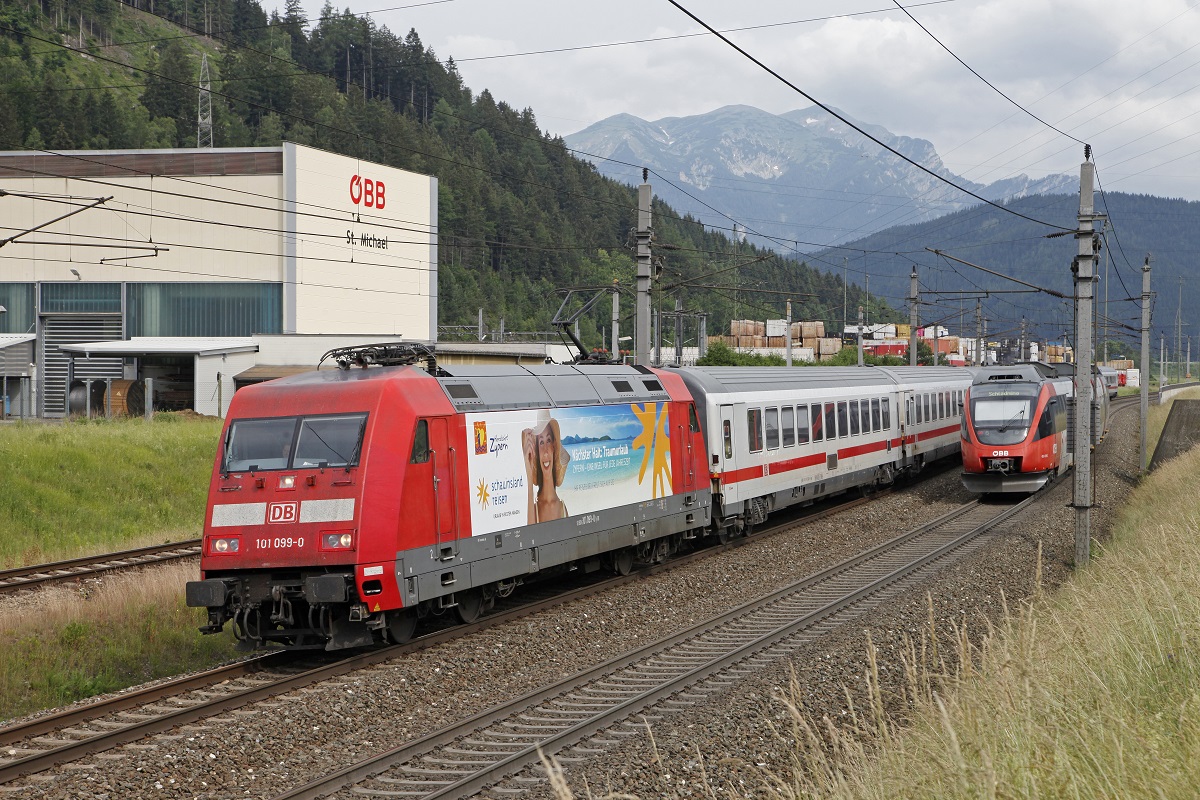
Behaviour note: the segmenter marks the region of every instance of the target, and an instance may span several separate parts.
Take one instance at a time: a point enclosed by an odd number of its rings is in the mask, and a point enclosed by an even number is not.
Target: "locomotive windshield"
[[[1022,442],[1028,433],[1038,395],[1038,387],[1033,384],[1006,383],[1002,385],[977,385],[971,387],[971,414],[977,438],[982,445],[1013,445]]]
[[[354,466],[358,463],[366,421],[366,413],[332,416],[290,417],[238,420],[231,423],[226,443],[223,465],[223,472],[279,470],[291,468],[342,467]]]

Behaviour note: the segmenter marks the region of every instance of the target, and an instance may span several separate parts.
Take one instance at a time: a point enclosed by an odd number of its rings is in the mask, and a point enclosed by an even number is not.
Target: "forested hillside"
[[[1028,284],[1071,296],[1073,291],[1072,261],[1079,248],[1072,235],[984,205],[917,225],[895,227],[839,248],[810,256],[815,263],[838,264],[847,261],[851,282],[869,273],[871,292],[899,304],[909,294],[909,276],[915,266],[920,280],[922,320],[940,320],[954,331],[975,335],[975,299],[980,296],[990,338],[1017,337],[1023,317],[1029,333],[1047,342],[1070,339],[1074,313],[1071,302],[1049,293],[1034,293]],[[1182,311],[1180,348],[1186,347],[1192,309],[1200,307],[1195,230],[1200,229],[1200,202],[1114,192],[1096,193],[1096,212],[1108,215],[1107,225],[1097,221],[1096,229],[1102,232],[1102,248],[1097,268],[1098,333],[1110,339],[1110,354],[1139,350],[1141,267],[1147,255],[1151,256],[1153,304],[1152,337],[1157,358],[1159,335],[1164,334],[1167,347],[1174,349],[1177,312]],[[1078,194],[1027,197],[1007,204],[1007,208],[1031,218],[1069,229],[1074,228],[1079,207]],[[925,249],[931,248],[1019,281],[1024,285],[942,257]]]
[[[287,140],[436,176],[440,188],[439,324],[472,325],[481,306],[492,328],[503,318],[507,330],[546,330],[560,299],[554,292],[568,286],[621,284],[633,288],[632,229],[636,222],[634,191],[598,175],[593,166],[573,157],[561,140],[541,133],[532,109],[519,110],[480,87],[465,87],[453,63],[425,47],[415,29],[402,37],[370,20],[326,7],[318,20],[307,20],[297,0],[290,0],[283,15],[268,16],[255,0],[141,0],[127,5],[108,0],[1,1],[0,14],[0,149],[17,150],[196,147],[198,82],[202,55],[208,56],[212,81],[214,146],[273,146]],[[685,310],[708,313],[710,333],[720,331],[735,317],[782,317],[784,295],[740,292],[730,287],[768,289],[795,295],[794,316],[840,324],[843,300],[841,274],[815,271],[710,231],[661,204],[655,204],[656,253],[662,258],[660,305],[669,310],[682,295]],[[583,324],[585,340],[598,345],[606,310]],[[876,306],[873,320],[896,313]],[[862,301],[852,288],[851,307]],[[631,294],[622,307],[632,312]]]

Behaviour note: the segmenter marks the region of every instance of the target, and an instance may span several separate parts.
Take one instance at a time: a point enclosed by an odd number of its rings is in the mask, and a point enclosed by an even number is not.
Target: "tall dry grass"
[[[196,629],[207,621],[204,609],[186,608],[183,597],[183,582],[197,578],[195,565],[179,564],[108,578],[93,589],[87,583],[49,588],[17,600],[8,597],[0,608],[0,719],[6,719],[152,680],[208,667],[234,657],[233,641],[230,635],[201,636]]]
[[[1052,597],[1040,597],[1018,609],[977,648],[960,635],[958,668],[950,669],[933,647],[938,638],[927,629],[921,642],[911,642],[904,667],[908,676],[907,698],[918,708],[910,727],[884,716],[882,694],[877,681],[868,678],[869,708],[856,710],[848,727],[805,717],[796,699],[789,704],[793,729],[785,733],[799,742],[792,773],[773,787],[778,796],[792,798],[1195,798],[1200,783],[1200,501],[1191,488],[1200,465],[1200,450],[1166,464],[1142,483],[1118,518],[1112,543],[1098,551],[1091,567]]]

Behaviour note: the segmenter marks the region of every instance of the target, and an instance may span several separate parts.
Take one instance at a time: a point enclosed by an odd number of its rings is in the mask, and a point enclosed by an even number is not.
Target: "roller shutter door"
[[[102,341],[119,341],[124,339],[121,315],[63,315],[43,317],[43,336],[38,361],[41,371],[41,400],[43,417],[61,417],[66,415],[66,399],[69,356],[60,349],[60,345]],[[75,356],[74,375],[75,379],[121,379],[123,375],[123,359]]]

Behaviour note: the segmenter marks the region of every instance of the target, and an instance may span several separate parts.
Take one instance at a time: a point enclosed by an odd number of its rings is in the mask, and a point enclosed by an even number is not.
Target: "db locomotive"
[[[525,582],[568,570],[628,572],[636,562],[659,562],[693,539],[742,535],[774,511],[856,488],[869,490],[959,450],[959,412],[971,375],[958,368],[651,368],[621,365],[437,366],[431,351],[418,345],[382,345],[327,353],[342,369],[317,371],[244,388],[233,397],[211,478],[201,560],[201,579],[186,584],[187,605],[208,609],[207,634],[231,625],[241,648],[335,649],[406,641],[422,618],[447,613],[470,622]]]
[[[1010,366],[987,367],[976,370],[965,402],[961,430],[963,467],[962,482],[968,490],[979,493],[1033,493],[1073,463],[1069,438],[1075,397],[1073,365],[1029,362]],[[1092,379],[1094,444],[1100,442],[1107,430],[1108,392],[1094,372]]]

